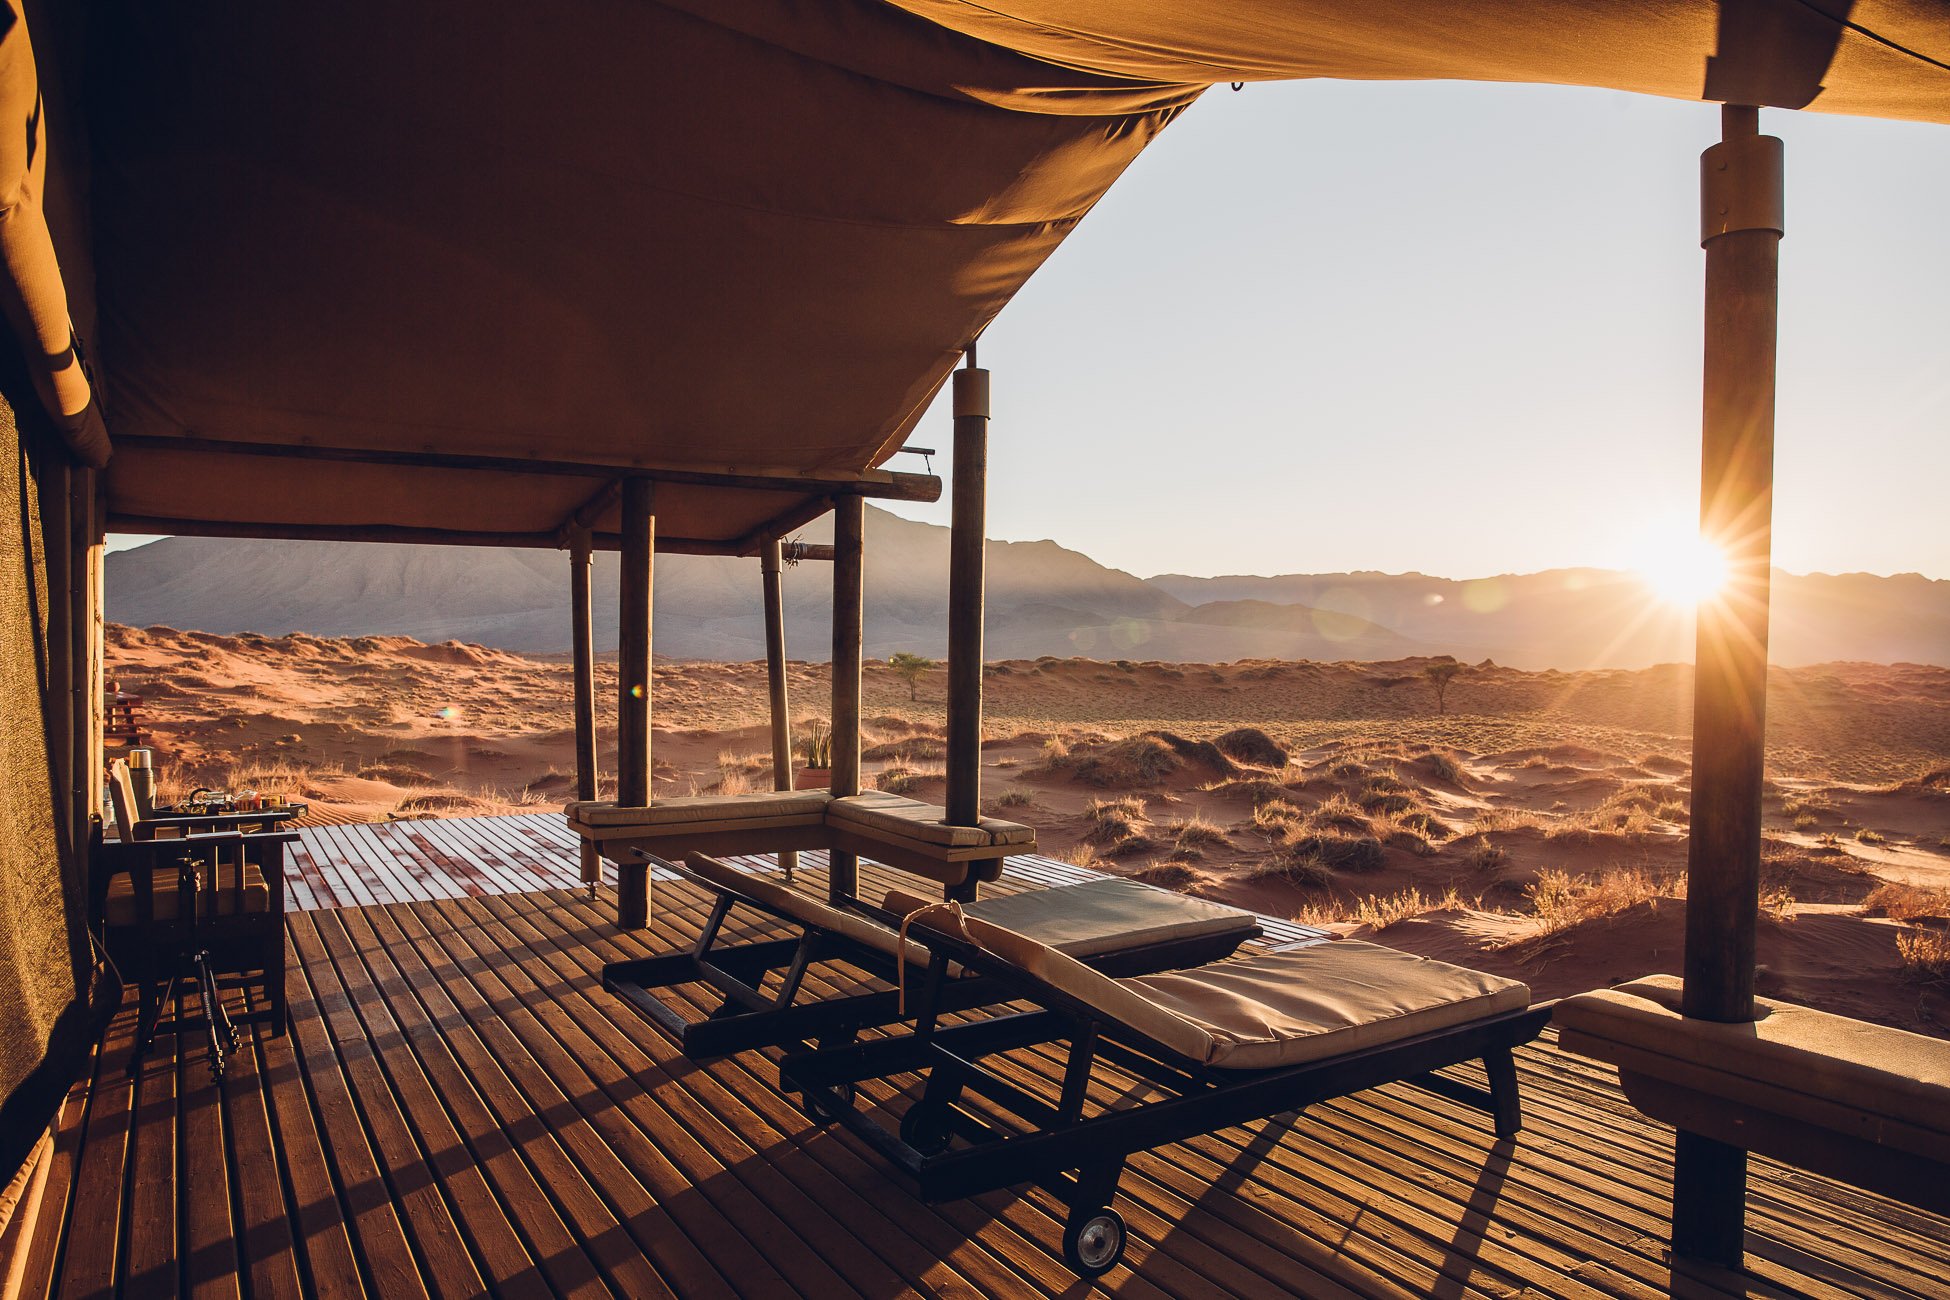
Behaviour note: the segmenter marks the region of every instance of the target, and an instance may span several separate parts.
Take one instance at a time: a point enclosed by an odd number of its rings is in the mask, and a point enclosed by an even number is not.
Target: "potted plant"
[[[795,788],[807,789],[828,788],[831,782],[832,740],[830,729],[815,721],[801,744],[801,752],[805,762],[795,778]]]

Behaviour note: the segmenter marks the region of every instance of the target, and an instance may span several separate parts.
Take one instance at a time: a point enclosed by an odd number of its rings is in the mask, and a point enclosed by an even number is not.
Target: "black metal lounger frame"
[[[1219,1070],[1188,1059],[1149,1037],[1108,1019],[1093,1007],[974,945],[927,927],[918,937],[932,951],[913,1034],[854,1044],[789,1052],[780,1065],[780,1087],[802,1095],[801,1106],[816,1123],[840,1122],[884,1156],[930,1204],[1023,1184],[1041,1185],[1069,1207],[1063,1246],[1066,1259],[1080,1274],[1093,1277],[1113,1267],[1124,1251],[1125,1225],[1111,1206],[1127,1158],[1132,1154],[1392,1082],[1407,1081],[1490,1113],[1498,1138],[1514,1137],[1522,1123],[1512,1050],[1536,1037],[1550,1020],[1550,1005],[1536,1005],[1391,1043],[1297,1065],[1257,1071]],[[1070,1043],[1060,1096],[1054,1104],[980,1063],[983,1056],[1058,1042]],[[991,1002],[1022,1000],[1041,1007],[946,1027],[938,1019],[954,1011],[947,967],[953,960],[1008,991]],[[1087,1090],[1097,1060],[1119,1067],[1171,1094],[1164,1099],[1086,1114]],[[897,1134],[854,1104],[856,1083],[906,1074],[924,1075],[923,1091],[902,1116]],[[959,1103],[967,1091],[1029,1125],[1028,1131],[1009,1131]],[[1482,1059],[1490,1086],[1478,1088],[1433,1071]],[[971,1145],[952,1149],[956,1135]]]
[[[816,963],[840,963],[862,976],[898,986],[901,974],[896,958],[863,941],[813,926],[772,902],[695,873],[687,867],[638,848],[641,857],[716,895],[716,900],[691,950],[605,964],[603,984],[677,1041],[686,1056],[699,1060],[767,1047],[850,1042],[861,1030],[895,1025],[912,1018],[921,1001],[911,993],[909,1013],[902,1015],[899,989],[873,990],[810,1002],[798,1001],[807,974]],[[1259,933],[1256,927],[1215,936],[1197,936],[1121,949],[1087,959],[1092,967],[1112,976],[1190,967],[1222,958]],[[972,1010],[1016,997],[1007,986],[979,975],[948,979],[931,994],[936,1015]],[[721,944],[722,932],[736,905],[798,928],[797,936]],[[693,983],[706,985],[724,1000],[705,1020],[688,1020],[652,990]],[[837,905],[897,933],[901,917],[857,899]],[[917,985],[923,968],[910,962],[910,984]],[[776,971],[780,979],[768,990],[767,979]]]

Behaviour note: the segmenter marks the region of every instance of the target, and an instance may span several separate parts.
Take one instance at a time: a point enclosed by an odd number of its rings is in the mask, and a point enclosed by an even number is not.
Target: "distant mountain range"
[[[1060,655],[1198,662],[1252,658],[1369,660],[1443,654],[1533,669],[1631,668],[1692,658],[1691,620],[1657,605],[1634,576],[1581,568],[1465,581],[1367,572],[1310,575],[1138,578],[1051,542],[990,542],[986,652],[990,660]],[[567,561],[562,553],[439,546],[169,538],[107,558],[107,614],[111,621],[227,633],[404,634],[428,641],[459,639],[533,654],[568,650]],[[1843,660],[1950,664],[1950,582],[1910,575],[1789,575],[1776,571],[1771,639],[1776,663],[1801,664]],[[948,530],[869,510],[866,645],[873,657],[904,650],[937,656],[945,651]],[[671,555],[656,559],[655,649],[670,657],[745,660],[764,654],[757,566],[753,560]],[[824,659],[830,639],[829,566],[808,562],[785,576],[788,648],[794,658]],[[616,646],[616,557],[599,554],[595,568],[595,628],[599,650]],[[817,525],[803,536],[827,540]]]

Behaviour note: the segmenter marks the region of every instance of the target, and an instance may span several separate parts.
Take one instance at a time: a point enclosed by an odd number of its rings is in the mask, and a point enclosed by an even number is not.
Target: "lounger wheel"
[[[829,1106],[817,1098],[811,1088],[799,1094],[799,1107],[809,1120],[817,1125],[824,1126],[837,1122],[839,1116],[830,1110]],[[844,1105],[851,1106],[855,1095],[855,1085],[849,1082],[832,1087]]]
[[[1071,1215],[1064,1234],[1063,1249],[1066,1262],[1080,1277],[1093,1278],[1106,1273],[1122,1259],[1127,1241],[1126,1225],[1120,1214],[1110,1208],[1098,1208],[1084,1212],[1076,1212]]]
[[[924,1157],[936,1155],[947,1149],[952,1138],[952,1129],[945,1111],[918,1102],[901,1117],[899,1134],[902,1141]]]

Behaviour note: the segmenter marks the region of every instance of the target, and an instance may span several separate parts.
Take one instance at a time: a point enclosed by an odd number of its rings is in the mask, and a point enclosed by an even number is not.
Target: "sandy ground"
[[[1420,662],[1190,665],[1048,659],[990,664],[983,793],[990,812],[1034,824],[1043,852],[1524,979],[1547,998],[1681,966],[1691,671],[1681,667],[1562,674],[1473,665],[1451,684],[1442,713]],[[455,643],[428,646],[406,638],[256,637],[111,627],[110,674],[141,697],[169,792],[201,785],[283,791],[311,801],[315,819],[366,820],[553,808],[574,793],[568,665]],[[1761,992],[1945,1037],[1950,1030],[1950,670],[1912,665],[1835,664],[1776,672],[1771,682]],[[687,662],[658,665],[654,694],[657,792],[671,794],[771,786],[762,665]],[[911,686],[881,663],[866,669],[867,766],[874,784],[937,802],[942,796],[943,671],[935,668]],[[793,664],[790,680],[798,728],[823,716],[825,666]],[[600,752],[612,754],[613,665],[599,665]]]

